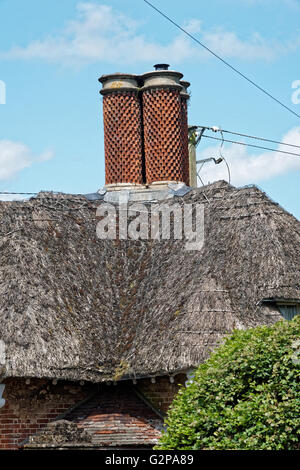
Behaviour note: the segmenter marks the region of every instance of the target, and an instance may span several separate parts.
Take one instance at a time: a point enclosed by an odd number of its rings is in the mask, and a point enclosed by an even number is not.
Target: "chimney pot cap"
[[[180,84],[181,84],[186,88],[188,88],[190,86],[190,82],[182,80],[180,80]]]
[[[106,74],[103,75],[97,80],[102,83],[102,84],[109,80],[113,79],[117,80],[128,79],[138,80],[138,76],[134,74],[122,73],[116,72],[118,73]]]
[[[168,64],[155,64],[154,66],[155,70],[159,71],[160,70],[168,70],[170,65]]]

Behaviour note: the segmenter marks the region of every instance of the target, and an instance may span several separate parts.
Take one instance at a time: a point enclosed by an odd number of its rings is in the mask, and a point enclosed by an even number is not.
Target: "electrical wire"
[[[222,152],[222,148],[224,143],[224,138],[222,130],[220,130],[222,137],[222,141],[220,145],[219,152],[220,157],[220,161],[224,161],[225,165],[226,164],[228,175],[228,183],[231,184],[231,175],[229,166],[226,159],[223,154]],[[200,181],[204,187],[205,185],[200,175],[200,173],[203,167],[206,160],[200,160],[199,163],[201,162],[202,163],[201,167],[197,170],[197,176],[200,180]],[[207,160],[214,160],[215,164],[217,163],[221,163],[219,161],[217,162],[215,158],[211,158]],[[200,138],[202,137],[203,133],[202,131]],[[203,132],[205,128],[202,128],[202,130]]]
[[[252,139],[254,139],[272,143],[276,143],[275,144],[288,146],[300,149],[300,145],[297,145],[279,141],[269,139],[261,137],[255,136],[250,135],[236,132],[222,129],[217,129],[213,127],[203,126],[196,126],[203,129],[213,130],[212,131],[216,132],[221,131],[219,132],[227,133]]]
[[[222,153],[222,149],[224,142],[224,140],[223,131],[221,130],[222,141],[219,149],[219,153],[222,159],[225,163],[227,168],[228,174],[228,183],[231,184],[231,175],[229,166],[226,159]]]
[[[279,150],[269,148],[252,144],[247,143],[243,142],[225,139],[224,138],[224,142],[246,146],[257,148],[274,152],[279,153],[296,156],[300,157],[300,154]],[[211,136],[209,136],[205,134],[203,134],[202,137],[204,137],[215,140],[220,141],[222,141],[223,139]]]
[[[0,194],[6,195],[4,194],[11,195],[35,195],[39,194],[36,192],[13,192],[4,191],[0,192]]]
[[[300,115],[298,114],[267,91],[259,85],[245,75],[236,68],[213,51],[201,42],[194,36],[174,21],[168,16],[160,10],[147,0],[142,0],[162,16],[183,32],[198,44],[214,56],[224,64],[255,87],[274,101],[283,107],[291,113],[300,119]]]

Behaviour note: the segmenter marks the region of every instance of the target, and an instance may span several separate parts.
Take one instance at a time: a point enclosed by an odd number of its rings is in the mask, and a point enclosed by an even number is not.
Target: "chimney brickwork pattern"
[[[190,83],[179,80],[184,76],[178,72],[168,70],[168,64],[157,64],[154,71],[139,76],[119,73],[108,75],[103,75],[99,80],[103,85],[101,92],[103,99],[104,138],[105,152],[105,180],[107,187],[122,184],[134,184],[139,185],[163,182],[183,182],[189,184],[188,126],[187,117],[187,100],[189,96],[186,90]]]
[[[181,121],[182,125],[182,148],[183,156],[185,164],[184,171],[184,181],[188,183],[185,184],[190,184],[189,169],[189,147],[188,124],[188,103],[189,95],[186,89],[190,86],[190,82],[180,80],[180,83],[182,87],[181,96],[181,105],[182,117]]]
[[[105,156],[105,184],[128,183],[143,184],[142,169],[142,141],[141,118],[141,109],[139,100],[136,91],[115,91],[104,95],[103,101],[104,134]]]
[[[184,155],[182,151],[182,116],[180,92],[178,89],[163,88],[159,89],[147,89],[143,93],[144,142],[145,148],[146,182],[150,183],[162,181],[179,181],[188,183],[185,177],[185,166]]]

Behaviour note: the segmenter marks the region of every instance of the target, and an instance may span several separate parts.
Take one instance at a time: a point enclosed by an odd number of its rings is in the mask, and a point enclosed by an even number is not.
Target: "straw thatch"
[[[176,197],[167,203],[203,203],[205,207],[205,242],[201,251],[186,251],[182,240],[159,241],[99,240],[96,235],[96,208],[102,201],[88,201],[84,196],[44,194],[25,202],[1,202],[0,207],[1,226],[0,243],[0,338],[6,346],[5,376],[38,377],[98,381],[154,375],[170,374],[196,366],[208,356],[209,352],[225,334],[235,328],[243,328],[276,321],[281,318],[276,305],[260,303],[263,299],[299,299],[300,275],[300,223],[255,187],[236,189],[222,181],[190,192],[182,198]]]

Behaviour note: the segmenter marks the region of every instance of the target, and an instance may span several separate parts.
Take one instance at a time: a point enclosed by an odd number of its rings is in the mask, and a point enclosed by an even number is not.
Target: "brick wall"
[[[59,382],[54,386],[51,381],[35,379],[31,379],[30,383],[27,385],[24,379],[8,379],[2,383],[6,385],[3,396],[6,401],[5,406],[0,409],[0,449],[16,449],[21,442],[30,435],[33,434],[73,406],[93,393],[94,386],[90,385],[81,386],[78,384],[70,382]]]
[[[137,381],[137,387],[139,391],[143,394],[152,405],[162,413],[165,414],[173,400],[178,391],[180,384],[184,384],[186,382],[187,378],[185,374],[179,374],[174,377],[174,383],[170,383],[169,377],[157,377],[155,383],[151,383],[151,381],[149,378],[140,380]]]
[[[19,444],[23,441],[30,435],[34,434],[48,423],[56,419],[67,412],[71,408],[90,396],[98,389],[97,385],[89,384],[85,384],[81,387],[79,383],[59,381],[55,386],[52,381],[41,379],[31,379],[30,383],[26,383],[25,379],[8,379],[4,381],[6,386],[3,396],[6,401],[5,406],[0,409],[0,449],[17,449]],[[174,383],[170,383],[169,377],[156,377],[156,383],[151,383],[150,378],[138,380],[136,386],[139,390],[155,408],[165,414],[179,388],[179,384],[183,384],[187,379],[185,374],[180,374],[175,377]]]

